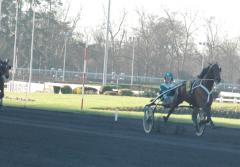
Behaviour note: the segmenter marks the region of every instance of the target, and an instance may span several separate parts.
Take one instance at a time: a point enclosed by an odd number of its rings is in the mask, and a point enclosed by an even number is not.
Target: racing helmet
[[[164,76],[165,81],[168,77],[172,82],[173,80],[173,74],[170,72],[166,72]]]

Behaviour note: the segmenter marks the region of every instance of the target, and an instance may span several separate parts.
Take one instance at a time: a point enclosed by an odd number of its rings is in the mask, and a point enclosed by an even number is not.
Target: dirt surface
[[[195,136],[193,127],[189,125],[158,122],[155,127],[154,131],[150,134],[145,134],[142,125],[142,120],[138,119],[133,119],[119,118],[119,122],[114,122],[114,117],[108,117],[75,113],[67,113],[16,108],[11,108],[7,107],[4,112],[0,112],[0,167],[156,167],[199,167],[235,167],[240,166],[240,129],[217,128],[213,129],[207,128],[204,135],[200,137]]]

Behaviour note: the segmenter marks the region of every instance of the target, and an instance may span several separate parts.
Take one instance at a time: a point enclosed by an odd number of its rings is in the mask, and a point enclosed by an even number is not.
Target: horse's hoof
[[[216,127],[214,123],[212,122],[210,122],[210,125],[211,129],[215,129]]]
[[[168,118],[164,116],[163,116],[163,119],[166,124],[168,120]]]
[[[197,124],[195,127],[196,133],[199,133],[199,126]]]

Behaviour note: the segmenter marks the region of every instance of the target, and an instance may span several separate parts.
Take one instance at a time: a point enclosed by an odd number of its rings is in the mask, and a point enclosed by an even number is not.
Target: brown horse
[[[215,83],[219,83],[221,80],[220,72],[221,74],[221,69],[217,63],[214,64],[211,64],[207,67],[203,69],[197,80],[188,81],[184,81],[181,86],[177,87],[175,90],[175,99],[172,104],[168,107],[170,108],[166,117],[163,117],[165,122],[167,122],[170,116],[174,111],[176,107],[184,101],[185,101],[190,104],[193,108],[192,119],[194,123],[196,126],[197,114],[201,108],[206,114],[207,119],[204,121],[200,123],[204,124],[209,123],[213,123],[211,119],[211,106],[213,101],[212,92],[214,84]]]

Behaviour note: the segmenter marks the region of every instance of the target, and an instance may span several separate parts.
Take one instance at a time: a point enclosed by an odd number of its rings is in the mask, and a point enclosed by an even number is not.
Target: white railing
[[[216,101],[221,102],[229,102],[236,103],[240,103],[240,93],[226,92],[220,92],[218,98],[216,98]]]
[[[53,93],[53,87],[56,86],[62,87],[68,85],[66,86],[70,86],[73,89],[78,87],[82,87],[82,84],[75,84],[61,83],[45,82],[43,83],[31,83],[31,92],[44,92]],[[14,83],[11,81],[5,83],[6,87],[6,90],[21,93],[19,92],[23,93],[27,92],[28,86],[28,82],[18,81],[14,81]],[[101,86],[97,85],[90,85],[86,84],[85,87],[93,88],[97,90],[97,93],[99,93]]]

